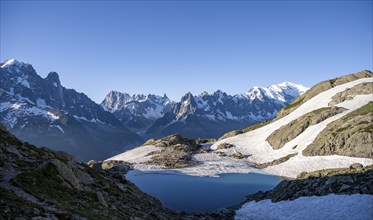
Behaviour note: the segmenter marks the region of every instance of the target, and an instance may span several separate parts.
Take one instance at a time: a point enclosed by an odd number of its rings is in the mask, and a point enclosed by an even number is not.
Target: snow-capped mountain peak
[[[304,92],[308,90],[308,88],[302,85],[296,84],[289,82],[282,82],[284,83],[276,84],[266,87],[261,87],[255,86],[242,96],[245,96],[251,100],[257,99],[263,101],[264,97],[270,99],[276,100],[280,102],[286,102],[287,99],[291,97],[295,97],[300,95],[304,93]]]
[[[16,65],[20,65],[20,62],[14,59],[10,59],[8,60],[7,60],[3,63],[1,64],[1,68],[10,67],[8,66]]]
[[[141,128],[149,126],[157,119],[161,117],[166,113],[170,111],[173,102],[168,98],[166,94],[162,96],[150,94],[146,95],[141,94],[129,95],[129,94],[116,91],[110,91],[101,104],[102,108],[112,113],[131,129],[137,131]]]
[[[0,64],[0,69],[7,69],[8,71],[13,72],[19,73],[21,72],[23,68],[27,67],[31,67],[31,65],[29,64],[24,63],[19,61],[15,59],[10,59]]]

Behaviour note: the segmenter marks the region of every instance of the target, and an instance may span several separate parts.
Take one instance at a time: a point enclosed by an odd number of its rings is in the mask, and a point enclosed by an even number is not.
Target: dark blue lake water
[[[281,181],[280,177],[253,173],[247,174],[221,174],[220,177],[202,177],[174,174],[155,173],[143,172],[133,170],[126,173],[126,178],[138,186],[143,191],[159,199],[163,205],[171,209],[182,211],[208,211],[226,207],[238,204],[245,199],[245,196],[251,194],[261,191],[269,190],[275,187]]]

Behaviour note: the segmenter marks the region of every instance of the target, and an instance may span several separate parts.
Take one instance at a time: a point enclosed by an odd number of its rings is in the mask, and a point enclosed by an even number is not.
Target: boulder
[[[363,165],[359,163],[353,163],[355,164],[351,164],[349,168],[355,170],[364,168],[363,167]]]
[[[217,150],[224,149],[228,149],[234,147],[235,147],[235,145],[227,143],[221,143],[223,144],[219,144],[217,148]]]
[[[245,157],[242,153],[238,152],[236,152],[229,157],[231,157],[237,159],[244,159]]]

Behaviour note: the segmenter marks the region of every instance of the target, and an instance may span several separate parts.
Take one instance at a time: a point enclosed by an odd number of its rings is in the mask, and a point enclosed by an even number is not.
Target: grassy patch
[[[351,112],[342,118],[343,119],[348,119],[353,117],[365,115],[372,114],[373,112],[373,102],[369,102],[369,103]]]
[[[12,191],[11,190],[0,187],[0,196],[1,200],[0,203],[0,207],[1,219],[15,219],[20,217],[21,216],[34,216],[33,211],[34,208],[38,208],[36,209],[41,210],[43,208],[38,205],[28,201],[22,198],[17,195]],[[6,207],[7,205],[8,209],[6,211]]]
[[[300,98],[298,99],[300,100],[297,100],[294,102],[283,108],[283,110],[288,110],[299,106],[303,103],[304,99],[304,97]]]
[[[370,166],[366,166],[360,169],[341,168],[319,170],[311,172],[306,172],[300,173],[297,177],[297,179],[304,179],[312,177],[316,177],[331,176],[343,174],[358,173],[362,173],[368,171],[373,170],[373,165],[368,165]]]
[[[57,206],[62,209],[65,209],[78,214],[85,216],[90,219],[100,219],[103,217],[97,214],[99,209],[101,213],[105,213],[101,206],[99,205],[96,194],[89,192],[81,191],[64,186],[62,179],[58,175],[57,169],[52,164],[41,169],[30,172],[25,172],[18,175],[12,180],[12,184],[22,188],[31,194],[41,199],[49,202]]]

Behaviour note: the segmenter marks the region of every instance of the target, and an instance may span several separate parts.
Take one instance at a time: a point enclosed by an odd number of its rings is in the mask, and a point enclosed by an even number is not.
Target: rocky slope
[[[106,158],[136,144],[141,143],[142,138],[128,129],[114,116],[110,113],[104,110],[97,104],[90,99],[83,93],[79,93],[72,89],[67,89],[61,85],[58,74],[54,72],[49,73],[47,77],[43,79],[36,72],[30,64],[26,64],[15,60],[9,60],[1,64],[0,69],[0,122],[20,139],[41,146],[48,146],[58,150],[63,150],[77,156],[79,160],[99,159]]]
[[[79,163],[70,155],[63,152],[50,150],[46,148],[38,148],[27,143],[23,143],[9,133],[0,124],[0,208],[1,218],[8,219],[24,218],[29,219],[105,219],[213,219],[217,218],[232,219],[232,213],[228,211],[217,213],[197,213],[193,214],[183,213],[178,213],[163,207],[158,200],[142,192],[133,184],[125,179],[123,175],[128,169],[128,165],[119,162],[111,161],[99,164],[91,163],[92,168],[83,163]]]

